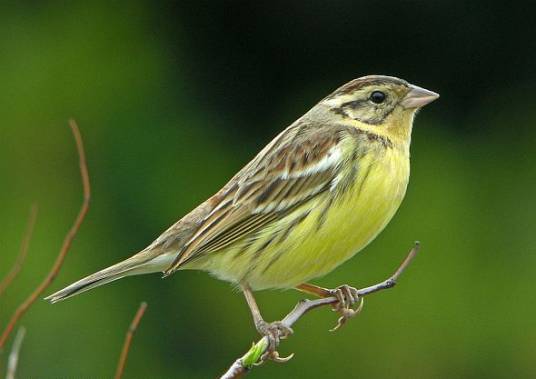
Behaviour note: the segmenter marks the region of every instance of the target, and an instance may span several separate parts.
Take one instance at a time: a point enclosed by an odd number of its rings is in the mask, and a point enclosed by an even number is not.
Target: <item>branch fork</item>
[[[252,346],[242,357],[238,358],[219,379],[232,379],[244,377],[254,366],[260,365],[267,360],[272,360],[280,363],[284,363],[290,360],[294,354],[284,358],[280,357],[277,351],[270,351],[270,345],[268,337],[265,336]],[[356,309],[347,309],[348,313],[344,313],[339,319],[337,324],[331,331],[339,329],[347,320],[347,319],[356,315],[362,310],[364,302],[364,297],[376,292],[394,287],[397,283],[400,276],[410,264],[418,252],[420,247],[420,243],[416,241],[414,246],[392,276],[379,283],[357,290],[357,296],[361,299]],[[293,309],[285,316],[281,322],[282,325],[290,329],[300,318],[313,309],[325,306],[332,306],[336,310],[339,299],[333,296],[313,300],[307,299],[300,300]]]

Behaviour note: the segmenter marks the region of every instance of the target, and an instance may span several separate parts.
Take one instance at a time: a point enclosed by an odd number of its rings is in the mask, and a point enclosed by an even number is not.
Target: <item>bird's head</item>
[[[411,84],[401,79],[395,77],[376,75],[370,75],[353,80],[345,84],[324,99],[319,103],[328,107],[328,111],[336,117],[340,117],[342,122],[348,122],[361,129],[397,140],[409,142],[411,134],[413,119],[416,111],[425,105],[437,99],[439,95],[433,92]]]

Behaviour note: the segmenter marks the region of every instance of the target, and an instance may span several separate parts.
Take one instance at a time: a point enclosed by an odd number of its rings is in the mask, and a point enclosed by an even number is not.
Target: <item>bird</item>
[[[178,271],[192,269],[205,271],[222,280],[233,283],[243,292],[258,333],[268,337],[272,347],[277,345],[279,337],[285,337],[293,331],[278,321],[269,323],[264,320],[253,295],[254,291],[270,289],[295,289],[321,297],[334,296],[338,299],[339,311],[347,311],[359,300],[356,288],[345,284],[333,289],[326,289],[310,283],[313,279],[326,275],[368,245],[384,228],[393,217],[405,196],[410,174],[410,146],[414,117],[421,108],[439,97],[437,93],[421,88],[395,76],[369,75],[349,81],[324,98],[279,134],[216,193],[166,230],[147,247],[129,258],[86,277],[47,297],[52,304],[127,276],[161,272],[166,277]]]

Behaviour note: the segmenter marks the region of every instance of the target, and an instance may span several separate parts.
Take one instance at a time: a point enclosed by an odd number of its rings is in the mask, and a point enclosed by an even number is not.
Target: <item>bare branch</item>
[[[75,121],[71,119],[69,125],[74,136],[79,157],[79,164],[83,187],[83,201],[78,214],[71,228],[65,237],[59,253],[51,269],[43,281],[19,307],[15,311],[5,329],[0,337],[0,351],[6,342],[15,325],[18,321],[26,312],[35,301],[49,286],[58,274],[60,269],[74,239],[89,209],[90,195],[90,185],[88,172],[82,137],[81,137],[78,126]]]
[[[254,344],[246,354],[240,358],[236,360],[220,379],[232,379],[241,378],[247,374],[253,366],[261,364],[263,355],[267,352],[269,345],[267,337],[263,337],[258,342]],[[308,312],[316,308],[337,303],[338,299],[334,297],[328,297],[324,298],[311,300],[306,299],[299,302],[290,313],[286,315],[282,322],[283,325],[289,328]],[[359,297],[363,297],[382,290],[394,287],[400,276],[412,261],[418,252],[420,247],[419,241],[415,245],[393,275],[387,279],[374,285],[358,290]],[[284,362],[290,359],[292,355],[286,358],[273,357],[271,358],[279,362]]]
[[[19,356],[20,351],[25,334],[26,331],[24,327],[20,327],[17,333],[13,343],[12,349],[9,356],[8,360],[8,364],[6,376],[6,379],[15,379],[15,377]]]
[[[8,273],[0,282],[0,297],[3,293],[16,277],[20,271],[23,265],[26,258],[36,219],[37,217],[38,208],[36,204],[31,207],[26,229],[17,258],[11,269]]]
[[[115,375],[115,379],[119,379],[122,377],[124,370],[130,347],[133,336],[142,318],[147,307],[147,302],[142,302],[139,307],[132,321],[126,334],[123,346],[119,360]]]

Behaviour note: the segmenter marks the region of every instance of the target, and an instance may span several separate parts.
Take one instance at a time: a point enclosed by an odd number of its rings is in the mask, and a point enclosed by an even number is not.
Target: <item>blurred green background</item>
[[[0,300],[0,325],[4,326],[13,310],[46,275],[81,202],[81,190],[75,146],[66,121],[76,117],[84,137],[93,191],[91,208],[60,274],[47,293],[141,250],[168,226],[213,193],[276,134],[336,87],[358,76],[373,73],[395,75],[440,93],[441,99],[424,110],[417,119],[412,148],[412,177],[405,202],[386,230],[365,251],[317,283],[325,286],[373,284],[389,275],[416,240],[422,241],[422,252],[395,289],[368,298],[364,312],[337,333],[328,333],[337,316],[326,309],[313,312],[295,325],[295,335],[281,346],[280,354],[297,353],[287,365],[268,364],[252,373],[251,377],[468,378],[536,378],[536,304],[534,300],[536,184],[535,146],[536,128],[536,36],[526,2],[400,2],[321,1],[254,2],[134,2],[22,2],[18,5],[0,5],[0,276],[7,272],[16,256],[30,205],[37,201],[40,212],[28,259],[19,277]],[[133,343],[126,370],[126,378],[208,378],[223,372],[257,337],[244,300],[230,285],[201,272],[181,272],[163,281],[157,275],[129,278],[53,306],[39,300],[20,323],[28,328],[19,363],[20,378],[110,377],[114,371],[126,329],[140,301],[150,303]],[[302,296],[297,292],[259,292],[258,300],[267,320],[281,318]],[[5,368],[7,353],[0,354],[0,367]]]

